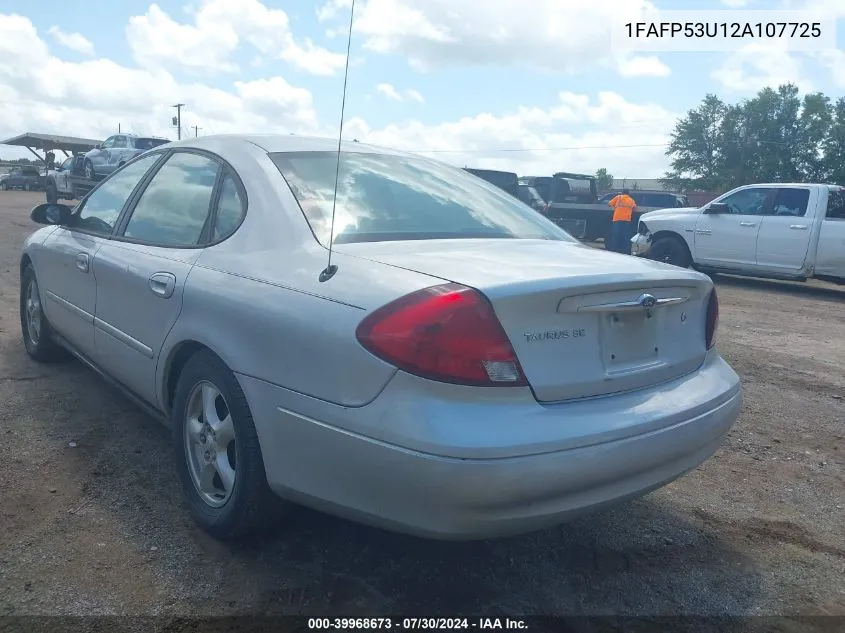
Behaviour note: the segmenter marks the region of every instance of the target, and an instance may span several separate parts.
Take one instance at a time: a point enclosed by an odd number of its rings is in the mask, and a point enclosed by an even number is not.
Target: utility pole
[[[193,126],[193,127],[195,131],[195,138],[198,137],[198,130],[201,129],[203,129],[196,125]]]
[[[118,131],[120,134],[121,130],[121,125],[119,122],[118,127]]]
[[[175,118],[175,124],[177,128],[177,136],[178,140],[181,140],[181,108],[186,105],[183,103],[178,103],[171,106],[177,109],[177,115]]]

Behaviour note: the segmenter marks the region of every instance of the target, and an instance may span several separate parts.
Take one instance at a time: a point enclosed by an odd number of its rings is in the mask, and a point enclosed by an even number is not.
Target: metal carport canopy
[[[100,140],[75,137],[27,132],[21,135],[0,142],[3,145],[7,145],[25,147],[41,161],[46,159],[36,154],[36,149],[44,151],[61,150],[66,156],[70,152],[86,152],[101,143]]]

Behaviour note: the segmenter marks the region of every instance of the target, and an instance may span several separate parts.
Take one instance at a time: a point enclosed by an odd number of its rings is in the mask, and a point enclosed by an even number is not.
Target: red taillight
[[[527,386],[526,381],[512,346],[488,301],[478,291],[456,284],[445,284],[414,292],[373,311],[358,326],[356,335],[360,343],[373,354],[405,371],[429,379],[458,384],[481,386]]]
[[[711,291],[707,308],[706,325],[705,338],[706,342],[706,346],[708,350],[714,346],[716,334],[718,328],[719,314],[719,304],[717,294],[714,287]]]

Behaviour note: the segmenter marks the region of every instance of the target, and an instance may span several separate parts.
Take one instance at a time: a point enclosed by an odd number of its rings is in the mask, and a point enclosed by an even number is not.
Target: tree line
[[[682,191],[725,191],[741,185],[758,182],[815,182],[845,185],[845,97],[833,101],[821,92],[805,94],[802,98],[794,84],[783,84],[776,89],[764,88],[754,97],[736,104],[727,104],[713,94],[708,94],[699,105],[676,122],[666,154],[670,159],[670,169],[662,180],[665,187]]]

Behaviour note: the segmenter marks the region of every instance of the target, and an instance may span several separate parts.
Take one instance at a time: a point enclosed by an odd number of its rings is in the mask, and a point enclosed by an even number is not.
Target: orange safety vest
[[[622,221],[632,222],[632,217],[633,211],[637,206],[635,202],[630,196],[623,194],[618,194],[607,204],[614,209],[612,222]]]

